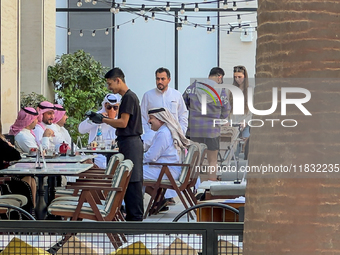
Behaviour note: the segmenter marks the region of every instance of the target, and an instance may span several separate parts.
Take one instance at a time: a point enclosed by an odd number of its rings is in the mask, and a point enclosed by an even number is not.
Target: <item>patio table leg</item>
[[[36,216],[38,220],[44,220],[46,216],[47,212],[47,207],[46,205],[44,195],[45,197],[45,191],[43,186],[43,182],[44,176],[40,175],[37,176],[38,180],[38,189],[37,191],[38,195],[36,203],[36,209],[35,207]]]

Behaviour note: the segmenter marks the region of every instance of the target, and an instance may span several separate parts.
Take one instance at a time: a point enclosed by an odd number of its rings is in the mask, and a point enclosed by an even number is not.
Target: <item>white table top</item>
[[[77,155],[72,157],[68,155],[66,156],[59,156],[51,158],[45,158],[46,163],[75,163],[79,162],[81,163],[87,160],[87,159],[91,159],[97,156],[93,155]],[[23,158],[17,162],[21,163],[35,163],[36,159],[36,157],[25,157],[27,158]],[[42,161],[42,157],[40,160]]]
[[[227,203],[229,204],[238,203],[236,204],[241,203],[245,203],[245,197],[243,196],[239,196],[241,197],[238,197],[234,199],[216,199],[208,200],[198,201],[198,204],[209,203]]]
[[[232,181],[203,181],[198,187],[198,189],[209,189],[212,187],[210,186],[225,185],[240,185],[244,186],[246,185],[246,181],[244,180],[239,184],[234,184],[234,182]]]
[[[36,169],[35,164],[36,163],[17,163],[5,169],[1,170],[0,169],[0,174],[15,174],[19,175],[21,174],[48,175],[76,175],[81,173],[89,169],[94,165],[92,164],[70,163],[47,163],[45,168],[40,169]]]
[[[83,149],[78,149],[77,152],[84,153],[102,153],[100,154],[109,153],[114,154],[119,152],[118,148],[107,150],[103,150],[100,148],[96,148],[92,149],[82,148]]]

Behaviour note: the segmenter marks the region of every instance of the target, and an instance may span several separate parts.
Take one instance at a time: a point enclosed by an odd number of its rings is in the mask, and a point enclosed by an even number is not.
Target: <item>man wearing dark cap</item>
[[[92,122],[87,118],[79,124],[78,129],[81,134],[89,133],[88,144],[89,144],[95,140],[100,126],[102,129],[102,136],[104,140],[111,140],[111,141],[116,139],[116,129],[109,125],[104,123],[102,124],[96,124]],[[102,108],[96,112],[113,119],[116,118],[118,111],[120,100],[120,95],[117,95],[109,93],[104,98],[102,102]],[[107,157],[101,154],[95,154],[98,156],[94,159],[94,163],[100,168],[106,168],[107,164]]]
[[[135,93],[128,88],[125,82],[125,76],[121,69],[117,68],[114,68],[106,73],[105,77],[107,82],[108,87],[114,94],[118,93],[122,96],[117,119],[106,118],[101,114],[95,113],[93,112],[89,118],[95,123],[106,123],[117,129],[116,130],[119,152],[123,154],[126,159],[130,159],[134,165],[130,181],[125,194],[126,219],[128,221],[143,221],[143,194],[142,190],[143,184],[143,144],[140,136],[142,132],[141,111],[138,98]]]

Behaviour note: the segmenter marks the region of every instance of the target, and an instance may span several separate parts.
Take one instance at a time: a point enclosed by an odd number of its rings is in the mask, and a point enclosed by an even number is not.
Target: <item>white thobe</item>
[[[61,144],[65,141],[61,133],[55,131],[56,130],[57,130],[56,124],[54,124],[48,125],[42,122],[41,124],[45,127],[45,129],[44,129],[39,125],[37,124],[33,130],[37,140],[40,141],[41,141],[42,138],[46,128],[49,128],[55,132],[54,136],[55,137],[49,137],[50,142],[50,146],[51,144],[55,146],[56,153],[57,152],[59,152],[59,148]],[[43,146],[44,149],[48,149],[46,148]]]
[[[155,134],[150,147],[147,152],[144,153],[143,160],[144,165],[143,168],[143,178],[157,180],[161,171],[161,166],[157,166],[147,165],[145,163],[153,162],[160,163],[181,163],[181,157],[175,147],[171,133],[164,123]],[[174,179],[177,180],[181,173],[181,167],[177,166],[169,166],[169,169]],[[177,196],[177,193],[173,190],[167,190],[165,194],[165,198],[169,198]],[[165,174],[162,179],[168,179]]]
[[[178,120],[184,134],[186,133],[188,125],[188,111],[184,102],[183,98],[181,94],[178,90],[169,87],[165,92],[160,91],[159,89],[155,88],[146,92],[143,96],[141,103],[142,123],[144,132],[142,136],[142,139],[145,145],[145,148],[148,148],[155,134],[151,129],[148,123],[149,118],[148,111],[153,108],[158,108],[163,107],[168,109],[173,115],[176,120]]]
[[[38,148],[37,142],[36,139],[32,133],[28,129],[24,128],[14,137],[16,145],[17,146],[25,153],[29,153],[30,149],[33,148]],[[41,142],[43,148],[48,148],[49,146],[49,138],[47,137],[42,137]]]
[[[89,144],[93,141],[95,140],[97,133],[99,125],[94,123],[87,118],[87,119],[80,123],[78,127],[79,132],[82,134],[89,133],[89,137],[88,142]],[[111,126],[106,124],[107,123],[103,123],[101,124],[100,124],[102,128],[102,136],[104,141],[107,140],[115,140],[116,138],[115,131],[117,130]],[[102,168],[106,168],[107,162],[107,160],[105,156],[101,154],[95,154],[98,156],[94,159],[94,163],[99,167]]]

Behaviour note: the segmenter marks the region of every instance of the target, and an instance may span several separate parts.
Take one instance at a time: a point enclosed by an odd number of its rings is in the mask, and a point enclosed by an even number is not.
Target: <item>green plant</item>
[[[97,109],[104,97],[109,92],[105,84],[106,84],[104,76],[107,70],[102,64],[94,59],[90,54],[86,53],[82,50],[79,50],[72,54],[64,54],[61,56],[57,56],[55,66],[48,66],[48,80],[54,84],[57,97],[62,103],[69,117],[65,125],[74,141],[76,141],[79,135],[82,139],[82,143],[86,142],[87,135],[81,135],[78,131],[78,124],[85,119],[85,111]]]
[[[34,92],[33,92],[29,94],[24,94],[24,92],[21,92],[21,107],[31,107],[36,108],[40,102],[48,100],[42,95]]]

